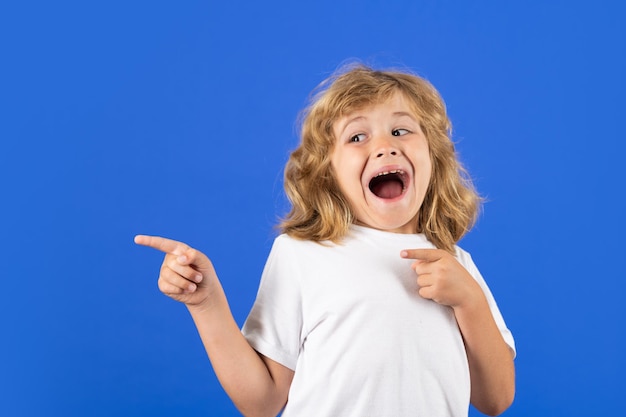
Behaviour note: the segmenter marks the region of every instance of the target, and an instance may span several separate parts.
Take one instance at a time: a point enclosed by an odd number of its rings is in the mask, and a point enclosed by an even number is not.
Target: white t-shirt
[[[389,416],[446,417],[467,416],[470,396],[469,370],[463,341],[452,309],[419,297],[415,273],[410,267],[413,260],[400,258],[402,249],[435,248],[423,235],[390,233],[359,226],[352,226],[350,233],[341,244],[300,241],[283,234],[276,238],[264,270],[256,301],[242,331],[253,349],[295,371],[283,417],[342,417]],[[483,288],[496,322],[507,344],[515,351],[514,341],[502,318],[491,293],[467,252],[457,248],[455,256]]]

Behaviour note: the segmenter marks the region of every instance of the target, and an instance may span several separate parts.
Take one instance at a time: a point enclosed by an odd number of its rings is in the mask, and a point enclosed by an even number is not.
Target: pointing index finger
[[[439,254],[439,249],[406,249],[401,251],[401,257],[403,258],[420,260],[430,262],[436,261],[442,257],[440,253]]]
[[[157,236],[138,235],[134,237],[134,242],[139,245],[150,247],[161,251],[167,253],[173,254],[179,256],[183,254],[189,247],[185,244],[181,242]]]

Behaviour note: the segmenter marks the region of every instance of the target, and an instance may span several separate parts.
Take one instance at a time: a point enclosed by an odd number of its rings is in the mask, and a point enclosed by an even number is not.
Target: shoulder
[[[308,240],[304,240],[292,237],[287,234],[281,234],[276,236],[273,242],[269,257],[270,260],[274,259],[278,259],[295,261],[301,259],[311,258],[323,253],[329,246],[324,243],[320,243]]]
[[[337,246],[335,243],[328,241],[317,242],[315,241],[295,238],[287,234],[279,234],[274,240],[272,248],[278,250],[289,250],[298,251],[302,250],[311,251],[319,251]]]
[[[455,244],[454,250],[455,248],[455,257],[469,272],[473,274],[473,271],[477,270],[476,266],[470,253],[459,246]]]
[[[275,238],[272,246],[272,250],[297,250],[297,249],[309,246],[310,241],[298,239],[291,236],[287,234],[280,234]]]

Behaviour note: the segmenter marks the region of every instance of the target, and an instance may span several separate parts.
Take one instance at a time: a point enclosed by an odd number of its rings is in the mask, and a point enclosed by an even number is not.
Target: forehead
[[[357,97],[353,100],[346,100],[339,113],[338,118],[344,117],[357,112],[370,110],[370,109],[381,105],[398,106],[402,106],[414,113],[416,113],[418,109],[416,104],[407,94],[400,90],[395,89],[390,91],[372,96],[361,97]]]
[[[340,114],[338,114],[333,123],[334,126],[344,125],[352,120],[358,120],[367,113],[376,110],[383,109],[393,116],[401,117],[402,116],[407,116],[418,120],[419,116],[419,112],[416,104],[400,91],[395,91],[391,95],[375,98],[365,102],[355,103],[351,106],[346,106]]]

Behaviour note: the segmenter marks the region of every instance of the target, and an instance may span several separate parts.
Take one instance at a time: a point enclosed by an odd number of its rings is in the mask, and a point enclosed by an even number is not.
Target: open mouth
[[[393,199],[402,195],[406,189],[406,185],[408,182],[408,176],[403,170],[392,170],[379,173],[370,180],[369,184],[369,188],[372,193],[378,197],[384,199]]]

